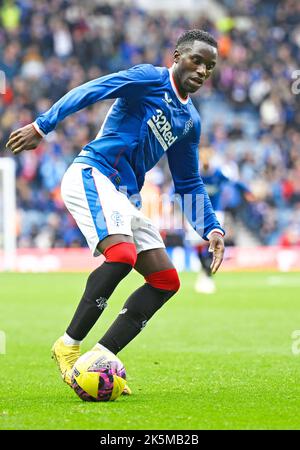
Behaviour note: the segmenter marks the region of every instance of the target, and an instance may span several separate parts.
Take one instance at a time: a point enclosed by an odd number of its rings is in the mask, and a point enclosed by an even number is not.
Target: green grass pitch
[[[196,274],[181,273],[182,289],[150,322],[139,336],[119,354],[127,369],[128,380],[134,395],[109,403],[84,403],[61,380],[56,366],[50,357],[51,344],[65,331],[84,287],[87,274],[54,273],[50,274],[0,274],[0,329],[6,334],[6,353],[0,355],[0,429],[96,429],[100,430],[165,429],[300,429],[300,354],[291,350],[300,348],[292,337],[293,330],[300,330],[300,274],[253,273],[220,273],[216,278],[218,290],[213,296],[194,294],[193,287]],[[84,342],[83,351],[89,350],[104,332],[122,306],[129,293],[144,281],[138,274],[131,274],[118,288],[109,302],[109,306]]]

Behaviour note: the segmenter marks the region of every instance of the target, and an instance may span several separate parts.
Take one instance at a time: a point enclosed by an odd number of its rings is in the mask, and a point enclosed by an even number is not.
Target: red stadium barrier
[[[104,259],[104,257],[100,256],[98,258],[94,258],[88,248],[71,248],[63,249],[65,248],[53,249],[29,249],[25,248],[23,249],[18,249],[16,253],[15,262],[15,270],[21,272],[44,272],[67,271],[75,272],[78,271],[90,271],[99,266]],[[3,270],[3,254],[0,253],[0,270]]]
[[[248,270],[255,269],[257,270],[262,269],[267,270],[267,269],[284,271],[296,270],[300,270],[300,247],[293,247],[289,248],[276,246],[272,247],[256,247],[252,248],[234,247],[230,247],[226,249],[226,257],[224,263],[224,269],[231,270]]]
[[[85,248],[59,249],[27,249],[18,249],[15,260],[15,270],[21,272],[34,272],[69,271],[91,271],[100,265],[104,260],[103,256],[95,258],[91,256],[89,249]],[[225,254],[225,258],[221,268],[222,271],[243,270],[277,270],[281,271],[300,270],[300,247],[282,248],[284,247],[257,247],[253,248],[227,247]],[[199,264],[198,259],[194,251],[186,251],[181,247],[169,248],[168,252],[178,270],[190,270],[197,271]],[[4,271],[4,262],[3,253],[0,252],[0,271]]]

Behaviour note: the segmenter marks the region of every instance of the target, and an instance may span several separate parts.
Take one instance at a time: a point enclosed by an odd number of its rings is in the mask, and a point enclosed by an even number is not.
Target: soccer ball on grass
[[[87,401],[101,402],[112,401],[118,398],[122,393],[126,385],[126,372],[124,366],[118,357],[109,351],[95,350],[91,350],[80,357],[76,362],[73,368],[72,375],[72,387],[76,393],[82,400]]]

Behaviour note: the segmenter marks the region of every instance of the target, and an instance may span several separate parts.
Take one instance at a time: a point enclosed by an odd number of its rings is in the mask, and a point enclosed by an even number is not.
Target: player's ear
[[[175,49],[173,56],[174,56],[174,62],[177,63],[179,62],[180,56],[180,51],[179,53],[178,49]]]

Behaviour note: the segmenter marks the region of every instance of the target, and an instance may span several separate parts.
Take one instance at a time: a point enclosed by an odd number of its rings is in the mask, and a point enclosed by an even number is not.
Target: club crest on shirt
[[[194,123],[192,118],[190,118],[185,124],[185,129],[184,127],[183,135],[185,135],[189,132],[192,127],[193,127]]]
[[[123,217],[121,213],[117,211],[113,211],[111,218],[115,226],[120,227],[118,226],[124,225],[124,222]]]

